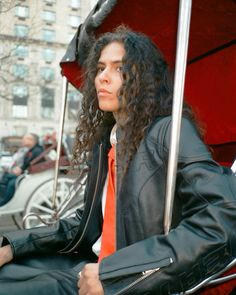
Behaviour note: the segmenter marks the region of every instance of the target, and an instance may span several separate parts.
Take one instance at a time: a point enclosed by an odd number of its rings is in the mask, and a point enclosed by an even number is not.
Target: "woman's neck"
[[[119,111],[117,112],[113,112],[113,115],[115,119],[117,125],[120,126],[124,125],[124,123],[126,119],[126,114],[123,112],[119,112]]]

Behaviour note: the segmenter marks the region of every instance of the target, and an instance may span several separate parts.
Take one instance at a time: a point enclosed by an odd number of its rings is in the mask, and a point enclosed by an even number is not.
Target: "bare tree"
[[[3,0],[1,1],[0,2],[0,13],[5,13],[12,9],[18,5],[19,5],[19,1],[9,0]]]
[[[12,89],[11,85],[24,82],[27,85],[34,86],[34,94],[36,95],[40,92],[40,87],[46,86],[49,84],[42,79],[41,79],[36,75],[30,75],[26,73],[19,76],[14,75],[13,68],[18,64],[22,62],[17,54],[18,49],[25,47],[32,44],[33,37],[41,30],[41,27],[38,20],[37,15],[31,15],[28,36],[26,37],[19,37],[7,34],[8,33],[1,33],[2,32],[7,32],[6,22],[1,21],[5,16],[7,18],[9,13],[18,6],[23,4],[19,1],[10,0],[0,1],[0,4],[0,99],[9,100],[13,100],[12,94],[10,90]],[[31,66],[31,70],[34,70],[32,64]],[[39,44],[41,42],[38,40]]]

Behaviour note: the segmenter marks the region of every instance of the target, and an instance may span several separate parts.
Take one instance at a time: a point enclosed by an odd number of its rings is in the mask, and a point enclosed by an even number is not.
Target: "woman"
[[[235,179],[231,173],[224,170],[213,161],[207,148],[203,143],[195,126],[191,110],[185,104],[181,133],[172,227],[168,235],[163,235],[163,216],[166,185],[166,173],[169,147],[172,95],[172,85],[168,67],[159,51],[149,38],[120,26],[114,33],[108,33],[100,37],[94,44],[85,63],[85,80],[83,88],[83,101],[77,133],[77,142],[75,148],[75,164],[86,164],[88,175],[85,196],[85,206],[83,212],[77,211],[75,219],[61,220],[54,226],[13,233],[4,234],[3,245],[0,251],[0,261],[1,265],[11,261],[14,255],[15,262],[3,267],[0,273],[0,294],[22,294],[25,290],[29,294],[172,294],[191,288],[206,278],[224,268],[235,256],[235,248],[236,236],[233,231],[236,222]],[[79,272],[78,282],[76,277]]]

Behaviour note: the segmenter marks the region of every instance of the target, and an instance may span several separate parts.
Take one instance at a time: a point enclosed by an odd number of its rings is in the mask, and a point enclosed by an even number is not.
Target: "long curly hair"
[[[120,127],[122,136],[120,140],[121,150],[119,157],[126,155],[127,161],[126,170],[144,135],[146,130],[156,117],[170,115],[172,110],[173,80],[166,62],[160,51],[149,37],[141,33],[135,32],[124,26],[120,26],[112,32],[105,33],[95,41],[84,64],[84,83],[82,87],[82,107],[79,114],[79,122],[76,131],[76,143],[74,149],[74,164],[79,165],[83,164],[90,159],[92,147],[95,142],[101,140],[104,132],[100,132],[105,128],[109,128],[115,124],[115,120],[112,113],[106,112],[99,109],[97,95],[94,82],[97,72],[97,65],[101,52],[105,46],[113,42],[119,42],[123,44],[125,50],[125,54],[122,61],[122,68],[123,82],[119,94],[120,107],[126,118]],[[189,106],[184,103],[183,114],[193,120],[193,115]]]

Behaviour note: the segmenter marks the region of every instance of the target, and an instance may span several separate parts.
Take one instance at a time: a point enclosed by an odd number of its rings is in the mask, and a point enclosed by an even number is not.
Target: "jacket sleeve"
[[[64,248],[68,246],[75,237],[79,231],[82,218],[84,211],[84,207],[75,211],[75,217],[71,218],[60,219],[55,223],[51,225],[34,228],[30,229],[13,231],[9,232],[3,234],[2,246],[10,244],[12,248],[14,258],[16,258],[35,253],[39,254],[42,253],[49,253],[61,252]],[[88,187],[88,176],[86,183],[87,184],[84,193],[84,204],[87,195]]]
[[[175,196],[180,198],[182,203],[182,221],[166,235],[156,235],[119,250],[114,254],[103,259],[100,264],[100,277],[106,294],[169,294],[189,289],[198,284],[206,278],[224,268],[236,255],[236,235],[235,231],[236,221],[236,177],[230,172],[226,173],[224,169],[215,163],[211,158],[205,146],[200,139],[195,129],[188,120],[183,119],[180,143],[180,149]],[[158,144],[163,146],[163,155],[168,151],[170,128],[166,128],[164,135]]]
[[[14,257],[15,258],[35,253],[39,254],[42,253],[51,253],[60,252],[70,244],[78,233],[82,225],[80,226],[84,211],[84,207],[76,210],[75,217],[71,218],[60,219],[52,225],[23,230],[14,231],[6,233],[4,233],[3,237],[2,246],[10,244],[12,248]],[[90,176],[89,173],[86,179],[86,184],[84,194],[84,204],[88,193],[89,180]]]
[[[81,210],[76,210],[76,216],[72,218],[61,219],[53,225],[23,230],[14,231],[6,233],[4,233],[3,237],[2,246],[10,244],[12,248],[14,258],[16,258],[34,253],[54,253],[60,250],[70,243],[70,242],[76,234],[78,230],[82,214]]]

